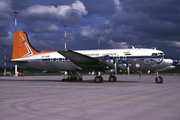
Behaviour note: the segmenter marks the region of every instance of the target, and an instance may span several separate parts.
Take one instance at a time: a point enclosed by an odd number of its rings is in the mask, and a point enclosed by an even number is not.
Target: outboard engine
[[[111,67],[113,68],[114,66],[114,60],[112,59],[106,59],[106,64]]]

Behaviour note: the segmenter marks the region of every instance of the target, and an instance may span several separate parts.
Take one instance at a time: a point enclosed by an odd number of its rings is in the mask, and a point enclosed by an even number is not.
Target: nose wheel
[[[159,76],[155,78],[156,83],[163,83],[163,78],[160,76]]]
[[[159,84],[163,83],[163,78],[157,74],[159,73],[157,71],[156,75],[155,82]]]

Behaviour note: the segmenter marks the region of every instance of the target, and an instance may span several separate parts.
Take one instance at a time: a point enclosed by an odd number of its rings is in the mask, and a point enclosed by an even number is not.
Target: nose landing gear
[[[157,74],[159,73],[157,71],[156,73],[156,78],[155,79],[156,83],[160,84],[163,83],[163,78]]]

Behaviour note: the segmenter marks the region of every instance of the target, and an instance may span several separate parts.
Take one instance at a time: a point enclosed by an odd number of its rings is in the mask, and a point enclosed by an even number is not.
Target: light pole
[[[17,23],[16,14],[19,12],[15,11],[11,13],[15,13],[15,33],[17,30]]]
[[[65,27],[65,51],[66,49],[66,27],[68,26],[64,25],[63,27]]]
[[[6,75],[6,46],[4,46],[4,75]]]
[[[65,27],[65,51],[66,49],[66,27],[68,26],[64,25],[63,27]],[[64,71],[64,79],[66,79],[66,74],[68,77],[68,75],[67,71]]]
[[[15,34],[17,30],[17,23],[16,14],[19,12],[15,11],[13,12],[11,12],[15,14]],[[15,76],[18,76],[17,67],[17,65],[15,65]]]

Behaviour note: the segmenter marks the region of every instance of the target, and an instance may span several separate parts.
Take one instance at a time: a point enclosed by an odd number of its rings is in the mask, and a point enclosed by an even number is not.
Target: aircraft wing
[[[59,53],[68,59],[75,64],[84,69],[96,69],[100,70],[98,69],[103,69],[104,64],[98,59],[87,56],[73,51],[69,50],[65,51],[58,51],[58,53]]]

